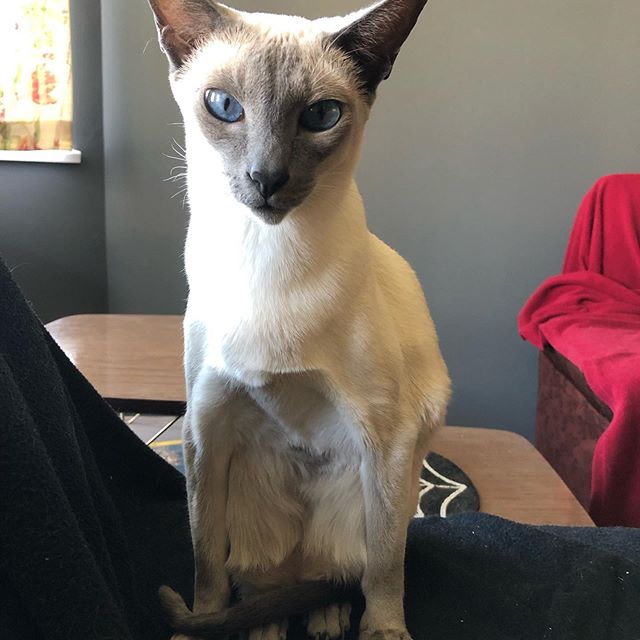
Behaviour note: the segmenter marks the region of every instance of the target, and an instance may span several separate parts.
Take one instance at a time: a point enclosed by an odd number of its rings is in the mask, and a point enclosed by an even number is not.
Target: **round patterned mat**
[[[450,460],[432,451],[424,461],[420,482],[419,504],[416,517],[423,517],[431,515],[438,515],[443,518],[452,514],[479,510],[480,504],[478,492],[469,477],[456,465]]]

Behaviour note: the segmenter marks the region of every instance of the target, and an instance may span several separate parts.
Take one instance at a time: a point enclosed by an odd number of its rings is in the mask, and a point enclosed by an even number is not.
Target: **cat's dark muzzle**
[[[272,197],[266,200],[258,194],[236,189],[235,194],[236,199],[251,210],[253,214],[268,224],[273,225],[279,224],[284,218],[298,203],[291,204],[281,196],[277,197]]]
[[[290,212],[304,201],[308,194],[299,192],[295,195],[284,193],[279,193],[265,200],[264,198],[250,198],[248,203],[245,199],[244,203],[251,209],[254,214],[266,223],[272,225],[278,225],[286,216]]]
[[[277,225],[295,208],[301,205],[308,196],[313,186],[312,179],[300,180],[293,180],[275,193],[269,194],[267,198],[262,195],[254,182],[236,178],[231,184],[236,199],[249,208],[259,218],[267,224]]]
[[[265,203],[264,205],[256,207],[252,207],[252,212],[266,223],[272,225],[276,225],[280,223],[291,209],[291,207],[284,209],[274,207]]]

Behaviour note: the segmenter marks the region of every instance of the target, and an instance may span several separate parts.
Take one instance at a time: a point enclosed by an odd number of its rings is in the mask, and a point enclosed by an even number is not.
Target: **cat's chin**
[[[264,205],[257,207],[252,207],[251,212],[267,224],[274,226],[280,224],[292,208],[278,208],[268,205]]]

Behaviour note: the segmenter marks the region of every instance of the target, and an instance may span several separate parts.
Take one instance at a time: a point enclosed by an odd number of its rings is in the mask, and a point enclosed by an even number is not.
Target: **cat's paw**
[[[288,627],[288,620],[284,620],[283,622],[277,623],[262,627],[252,629],[246,637],[250,640],[286,640]]]
[[[343,637],[350,628],[351,605],[347,603],[341,604],[333,604],[323,608],[316,610],[310,614],[307,627],[307,633],[311,638],[323,640],[337,640]]]
[[[412,640],[410,635],[406,629],[399,629],[378,629],[377,630],[361,629],[359,635],[359,640]]]

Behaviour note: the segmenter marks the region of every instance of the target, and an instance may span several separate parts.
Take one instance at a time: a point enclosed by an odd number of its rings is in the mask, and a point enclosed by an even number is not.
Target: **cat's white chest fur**
[[[247,212],[230,198],[215,204],[216,208],[226,210],[222,218],[218,212],[208,217],[195,205],[188,233],[185,255],[190,291],[187,312],[188,321],[197,320],[206,331],[205,364],[252,386],[260,386],[269,380],[269,374],[311,371],[326,357],[325,343],[341,322],[348,323],[348,318],[338,311],[346,309],[352,300],[351,293],[366,273],[369,234],[356,233],[365,230],[360,197],[355,187],[348,197],[354,215],[334,220],[335,214],[320,207],[312,212],[298,211],[296,219],[286,219],[277,227],[267,227],[247,218]],[[344,263],[355,255],[363,254],[357,269]],[[192,189],[191,202],[198,200],[198,190]]]

